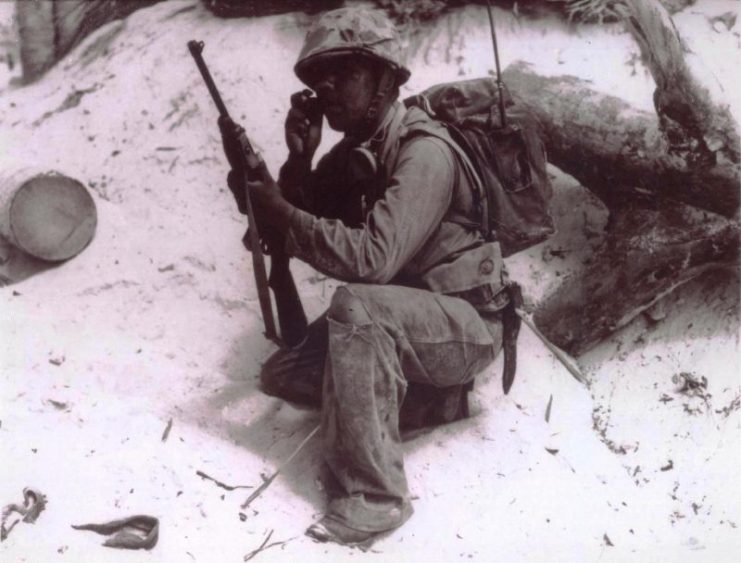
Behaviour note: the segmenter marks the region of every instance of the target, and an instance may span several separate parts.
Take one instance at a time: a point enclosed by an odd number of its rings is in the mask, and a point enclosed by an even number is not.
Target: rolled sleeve
[[[451,202],[455,175],[454,159],[450,148],[441,140],[429,137],[419,137],[406,142],[400,151],[396,166],[383,197],[375,203],[361,228],[350,228],[339,220],[316,217],[304,211],[296,210],[291,218],[286,240],[286,249],[288,253],[305,261],[321,272],[341,280],[350,282],[387,283],[399,272],[437,229]]]

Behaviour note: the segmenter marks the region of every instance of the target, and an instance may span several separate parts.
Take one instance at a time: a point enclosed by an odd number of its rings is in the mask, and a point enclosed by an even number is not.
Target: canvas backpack
[[[502,127],[499,106],[499,89],[492,78],[481,78],[437,85],[403,101],[407,107],[418,107],[445,125],[454,141],[468,158],[481,183],[482,190],[480,206],[482,231],[486,239],[499,241],[505,257],[530,247],[548,238],[555,230],[549,210],[552,188],[546,169],[547,162],[544,145],[539,134],[537,120],[522,105],[517,105],[506,90],[504,96],[506,126]],[[417,132],[435,134],[421,125]]]

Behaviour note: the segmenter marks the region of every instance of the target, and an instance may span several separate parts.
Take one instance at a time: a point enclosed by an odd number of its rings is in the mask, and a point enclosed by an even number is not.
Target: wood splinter
[[[241,506],[242,509],[247,508],[253,500],[255,500],[263,491],[267,489],[272,482],[303,448],[320,429],[320,425],[317,425],[306,437],[280,466],[276,470],[273,474],[266,478],[263,477],[263,482],[247,499]]]

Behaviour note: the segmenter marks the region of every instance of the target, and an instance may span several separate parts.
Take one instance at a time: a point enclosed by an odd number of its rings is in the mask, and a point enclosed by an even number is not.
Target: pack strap
[[[404,100],[404,104],[408,110],[416,108],[435,121],[431,123],[424,121],[413,122],[406,126],[397,128],[394,132],[396,135],[387,146],[390,150],[384,156],[391,156],[391,165],[397,157],[401,144],[407,140],[418,135],[427,135],[440,139],[448,145],[456,156],[464,173],[473,189],[474,202],[479,218],[477,225],[485,241],[493,241],[492,234],[489,228],[489,212],[491,204],[484,186],[482,175],[469,155],[470,148],[463,133],[450,124],[444,122],[437,118],[427,97],[420,94]]]

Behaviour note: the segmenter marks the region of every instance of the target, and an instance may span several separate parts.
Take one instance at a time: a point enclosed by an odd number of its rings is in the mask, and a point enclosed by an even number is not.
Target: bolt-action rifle
[[[247,182],[249,178],[270,179],[270,174],[260,155],[254,151],[252,145],[242,129],[237,139],[240,150],[240,159],[239,170],[235,170],[246,190],[245,201],[249,226],[245,239],[251,252],[259,302],[265,326],[265,336],[280,345],[294,346],[302,341],[306,332],[307,322],[293,278],[289,269],[289,258],[283,250],[283,235],[268,227],[265,222],[257,220],[247,187]],[[204,45],[202,41],[190,40],[188,44],[188,48],[195,61],[221,117],[229,119],[229,114],[202,56]],[[281,336],[277,335],[269,289],[274,291]],[[263,251],[271,257],[271,266],[269,280],[266,274],[265,261]]]

